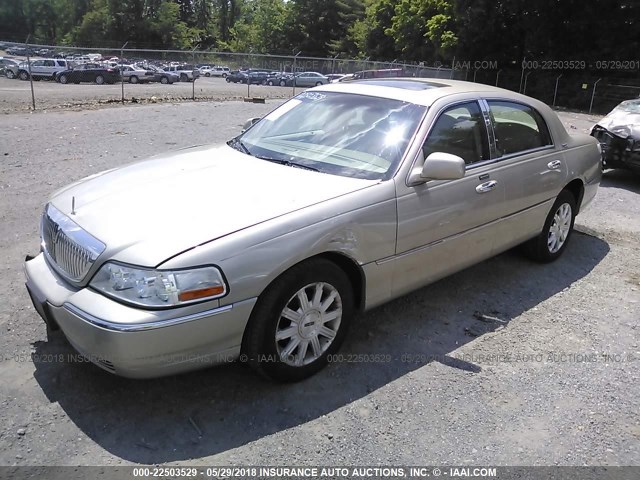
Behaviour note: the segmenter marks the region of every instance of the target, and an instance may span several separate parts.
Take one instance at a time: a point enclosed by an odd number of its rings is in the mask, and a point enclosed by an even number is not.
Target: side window
[[[39,67],[44,65],[44,61],[42,60],[35,60],[37,61],[33,61],[31,65],[34,67]]]
[[[54,67],[55,65],[54,61],[52,60],[44,60],[44,66],[49,67]]]
[[[435,122],[423,146],[424,159],[434,152],[443,152],[462,157],[467,165],[489,159],[489,148],[485,125],[478,103],[474,101],[453,106],[443,112]]]
[[[551,145],[551,139],[548,128],[539,112],[526,105],[504,101],[488,101],[495,132],[496,140],[497,155],[502,156]]]

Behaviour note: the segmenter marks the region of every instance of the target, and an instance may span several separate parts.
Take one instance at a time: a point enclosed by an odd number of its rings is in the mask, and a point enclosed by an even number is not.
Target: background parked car
[[[267,84],[271,86],[277,85],[282,86],[286,86],[288,80],[292,78],[292,74],[285,72],[271,72],[267,78]]]
[[[231,71],[226,77],[226,82],[229,83],[231,82],[236,83],[246,83],[247,81],[248,73],[243,71]]]
[[[108,83],[112,84],[121,80],[121,76],[117,68],[106,67],[98,64],[88,63],[76,66],[72,69],[65,70],[56,74],[55,79],[58,82],[64,84],[70,83],[93,82],[100,84]]]
[[[287,80],[287,85],[294,85],[300,87],[311,87],[330,83],[329,78],[317,72],[302,72]]]
[[[165,71],[172,72],[178,74],[180,81],[184,82],[189,81],[193,81],[200,76],[200,71],[193,65],[187,64],[185,65],[171,65],[164,68]]]
[[[40,59],[36,60],[32,60],[30,70],[34,80],[47,79],[52,80],[58,72],[71,68],[71,63],[64,59]],[[22,62],[17,65],[8,66],[6,72],[8,78],[18,78],[22,80],[29,80],[29,64],[26,62]]]
[[[252,71],[248,73],[247,77],[250,84],[255,84],[266,85],[269,72],[265,71]]]
[[[168,72],[154,65],[148,65],[147,68],[153,72],[153,82],[159,82],[163,84],[172,84],[180,81],[180,76],[175,72]]]
[[[210,72],[210,76],[227,78],[226,77],[230,74],[230,70],[228,67],[216,66],[212,68]]]
[[[141,67],[132,65],[125,65],[120,67],[121,75],[123,76],[123,80],[133,84],[140,83],[148,83],[153,81],[154,76],[154,72],[150,70],[145,69]]]
[[[0,75],[5,75],[9,78],[15,78],[14,72],[8,68],[10,67],[18,67],[18,62],[12,59],[0,57]]]

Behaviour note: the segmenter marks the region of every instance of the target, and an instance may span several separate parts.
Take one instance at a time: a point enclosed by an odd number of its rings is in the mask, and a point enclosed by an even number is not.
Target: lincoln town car
[[[172,152],[95,175],[57,191],[44,206],[40,224],[41,250],[25,260],[26,285],[35,307],[51,331],[59,329],[75,349],[103,369],[118,375],[137,378],[161,376],[240,359],[262,374],[279,381],[298,381],[320,370],[341,345],[356,315],[516,246],[536,262],[554,262],[569,246],[575,218],[595,197],[601,178],[600,143],[590,135],[569,135],[555,113],[544,103],[516,93],[486,85],[441,79],[386,78],[323,85],[302,92],[262,118],[248,122],[245,130],[226,144],[199,146]]]

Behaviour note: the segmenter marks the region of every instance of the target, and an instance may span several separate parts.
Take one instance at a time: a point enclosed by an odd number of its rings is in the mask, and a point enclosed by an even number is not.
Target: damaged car
[[[591,135],[600,141],[602,151],[603,169],[612,168],[621,168],[631,170],[640,173],[640,98],[631,100],[623,101],[593,127]]]

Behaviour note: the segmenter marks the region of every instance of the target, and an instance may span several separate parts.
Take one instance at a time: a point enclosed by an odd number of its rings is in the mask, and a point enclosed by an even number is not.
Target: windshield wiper
[[[238,137],[235,137],[230,140],[227,143],[228,146],[248,155],[252,155],[251,153]]]
[[[312,167],[302,164],[290,161],[291,160],[278,159],[273,157],[265,156],[255,155],[249,151],[249,150],[242,142],[238,137],[234,137],[226,143],[231,147],[253,157],[268,161],[282,165],[318,172],[321,172],[316,168]]]
[[[255,157],[264,160],[268,161],[282,165],[318,172],[320,172],[320,170],[316,168],[299,163],[293,162],[289,160],[277,159],[272,157],[262,156],[255,155]]]

